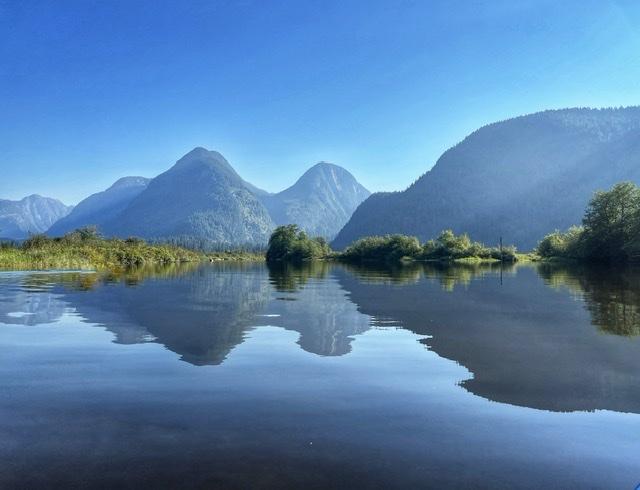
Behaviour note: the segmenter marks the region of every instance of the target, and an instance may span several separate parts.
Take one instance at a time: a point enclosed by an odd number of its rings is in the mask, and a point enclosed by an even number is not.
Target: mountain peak
[[[210,150],[203,147],[196,147],[190,151],[183,156],[178,162],[185,160],[199,160],[204,159],[211,160],[219,160],[223,161],[228,164],[227,160],[223,156],[222,154],[216,151]]]
[[[212,169],[222,170],[226,173],[237,177],[237,174],[233,168],[220,152],[212,151],[202,147],[196,147],[179,159],[173,168],[178,169],[184,169],[203,166]]]
[[[38,200],[49,199],[39,194],[33,193],[35,194],[31,194],[25,197],[20,201],[23,201]]]
[[[276,224],[296,223],[309,234],[332,238],[341,228],[361,202],[368,197],[369,191],[362,186],[349,171],[340,166],[325,161],[321,161],[311,167],[290,187],[278,193],[265,198],[265,202]]]
[[[306,171],[303,175],[308,174],[315,174],[334,171],[333,172],[348,174],[351,175],[345,168],[330,162],[320,161],[315,164]]]

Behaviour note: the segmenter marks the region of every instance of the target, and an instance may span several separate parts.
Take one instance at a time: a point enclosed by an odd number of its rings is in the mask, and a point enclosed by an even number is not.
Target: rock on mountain
[[[18,201],[4,200],[0,200],[0,237],[14,239],[22,239],[26,238],[31,234],[44,232],[55,222],[69,213],[72,208],[55,199],[40,196],[33,194]]]
[[[443,229],[452,228],[456,233],[467,232],[474,239],[493,245],[501,235],[506,243],[513,243],[523,250],[531,250],[546,233],[580,223],[585,207],[594,191],[607,188],[620,181],[640,182],[640,107],[615,109],[567,109],[541,112],[491,124],[476,131],[441,156],[434,167],[403,192],[373,194],[356,211],[334,241],[334,247],[342,248],[362,236],[395,233],[415,235],[424,240],[434,237]]]
[[[206,240],[211,243],[232,245],[265,243],[274,225],[266,209],[255,194],[256,190],[242,179],[220,153],[200,148],[196,148],[184,156],[170,169],[151,180],[146,188],[116,217],[103,225],[104,234],[123,237],[134,236],[150,239],[161,239],[181,237]]]
[[[128,206],[132,200],[146,188],[150,180],[143,177],[122,177],[106,190],[92,195],[82,201],[66,216],[54,223],[47,233],[52,236],[60,236],[83,226],[95,225],[101,230],[105,224],[112,220]]]
[[[369,196],[370,192],[359,183],[352,174],[342,167],[321,161],[304,173],[295,184],[279,193],[265,196],[261,199],[269,211],[273,220],[277,225],[295,223],[312,236],[322,236],[329,239],[333,238],[349,219],[357,207]]]

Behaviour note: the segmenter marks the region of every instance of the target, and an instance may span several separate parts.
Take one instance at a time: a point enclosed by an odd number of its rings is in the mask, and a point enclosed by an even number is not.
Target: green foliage
[[[150,245],[139,239],[102,239],[94,228],[82,228],[59,238],[50,238],[45,235],[33,235],[21,244],[14,243],[0,248],[0,268],[27,269],[116,269],[147,264],[165,264],[200,260],[201,256],[195,252],[170,245]]]
[[[584,260],[594,262],[624,262],[640,259],[640,187],[630,182],[615,184],[609,191],[600,191],[595,193],[585,212],[582,227],[572,227],[565,234],[557,231],[544,237],[537,247],[538,254],[545,258],[567,258]]]
[[[423,246],[422,257],[427,260],[452,260],[471,257],[484,258],[491,258],[491,251],[482,244],[477,242],[472,242],[467,234],[455,235],[452,230],[445,230],[434,240],[427,241]]]
[[[359,262],[367,261],[376,262],[397,262],[408,259],[412,260],[449,261],[473,259],[479,261],[494,261],[498,260],[507,261],[516,261],[516,252],[515,247],[506,247],[501,250],[497,248],[489,248],[478,242],[473,242],[466,234],[456,235],[450,230],[445,230],[436,239],[430,240],[421,245],[417,238],[404,235],[393,235],[366,237],[358,240],[351,245],[340,255],[342,259]]]
[[[270,236],[266,256],[266,260],[270,262],[275,261],[300,261],[324,258],[329,255],[330,249],[325,239],[320,237],[309,238],[305,232],[300,230],[297,225],[291,225],[278,226]]]
[[[582,227],[573,226],[563,233],[557,230],[547,235],[540,241],[536,250],[537,254],[544,258],[562,257],[565,258],[580,258],[583,254],[583,246],[582,242],[584,231]]]
[[[587,258],[608,261],[625,261],[638,253],[637,242],[637,235],[640,230],[640,188],[631,182],[624,182],[615,185],[611,190],[598,192],[594,196],[589,204],[583,219],[584,233],[584,254]]]
[[[375,236],[362,238],[356,241],[352,244],[341,254],[341,258],[352,261],[359,262],[367,261],[380,262],[396,262],[406,258],[411,259],[417,258],[421,253],[422,249],[417,238],[404,235],[395,234],[397,235]]]

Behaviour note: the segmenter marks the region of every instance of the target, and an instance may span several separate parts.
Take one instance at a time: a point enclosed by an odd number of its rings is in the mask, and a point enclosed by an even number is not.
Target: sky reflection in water
[[[502,271],[498,268],[413,266],[394,270],[349,267],[323,263],[300,267],[267,267],[262,264],[225,264],[137,271],[123,275],[0,273],[0,486],[54,487],[63,485],[89,488],[127,483],[131,486],[273,488],[294,487],[391,488],[459,486],[540,488],[544,487],[633,488],[640,478],[640,407],[639,338],[640,272],[628,269],[619,271],[526,266]]]

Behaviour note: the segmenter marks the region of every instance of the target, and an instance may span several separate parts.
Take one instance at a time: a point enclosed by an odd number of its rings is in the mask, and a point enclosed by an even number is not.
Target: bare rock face
[[[296,223],[311,236],[322,236],[328,239],[332,239],[349,219],[357,207],[369,196],[370,192],[359,183],[352,174],[342,167],[322,161],[305,172],[295,184],[279,193],[262,198],[276,225]]]
[[[72,210],[72,206],[67,206],[57,199],[39,196],[34,194],[26,197],[18,201],[4,200],[0,200],[0,237],[11,239],[22,239],[27,238],[30,234],[41,233],[45,231],[54,223],[61,218],[65,216]]]

